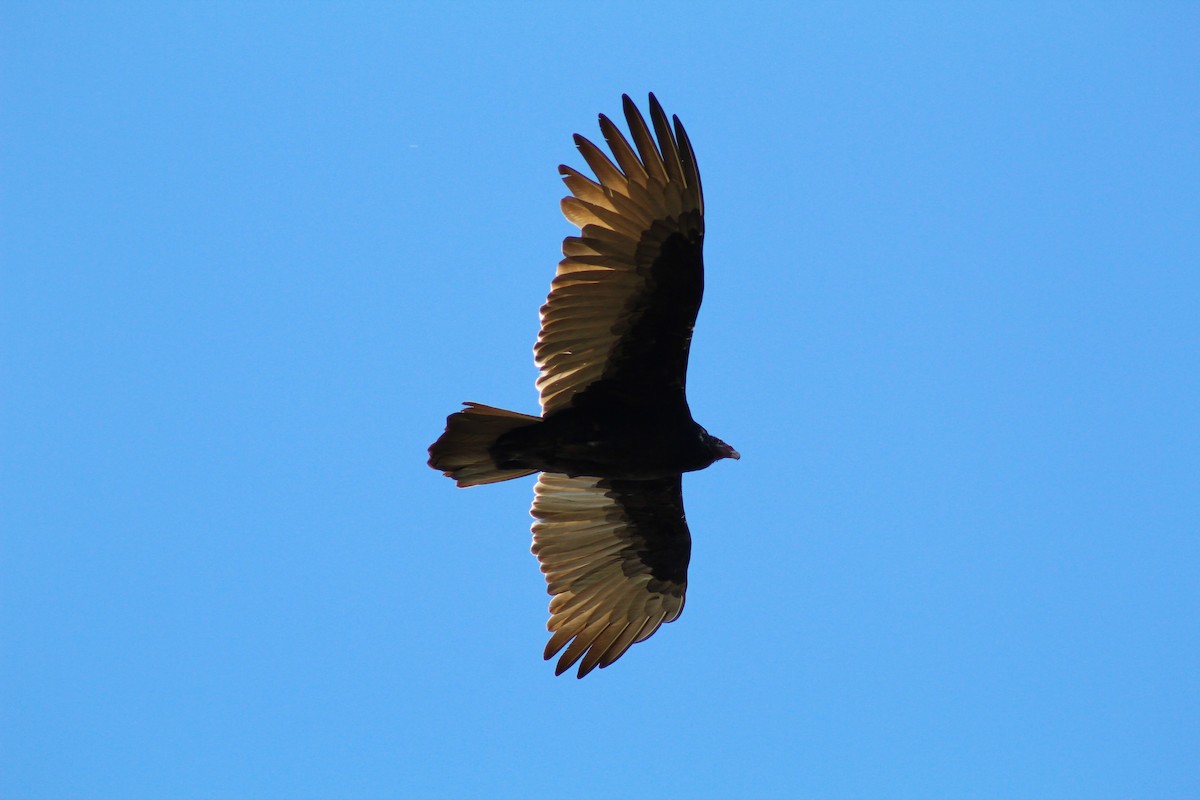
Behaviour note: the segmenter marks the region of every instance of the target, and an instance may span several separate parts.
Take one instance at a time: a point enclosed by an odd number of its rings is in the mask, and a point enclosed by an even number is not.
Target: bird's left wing
[[[594,180],[565,165],[559,169],[572,194],[561,202],[566,218],[581,228],[580,235],[566,238],[560,263],[547,301],[541,310],[542,323],[534,353],[541,373],[537,381],[543,415],[572,404],[589,390],[635,403],[646,398],[683,400],[690,341],[703,293],[703,194],[694,152],[679,118],[669,120],[653,94],[650,98],[650,126],[627,95],[622,100],[633,143],[604,115],[599,122],[616,164],[584,136],[574,137],[580,151],[596,176]]]
[[[547,660],[566,647],[557,664],[556,675],[564,672],[582,658],[577,674],[581,678],[596,667],[605,668],[619,658],[630,646],[651,636],[663,623],[675,620],[683,610],[691,541],[684,516],[680,476],[647,481],[626,481],[542,473],[535,488],[532,552],[538,557],[551,594],[549,629],[552,634],[544,652]]]

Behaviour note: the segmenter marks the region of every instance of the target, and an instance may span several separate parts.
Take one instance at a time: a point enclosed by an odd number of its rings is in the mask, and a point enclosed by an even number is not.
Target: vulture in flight
[[[603,114],[598,123],[614,159],[580,134],[573,139],[596,179],[565,165],[558,168],[571,194],[561,201],[562,212],[581,232],[564,240],[563,254],[541,313],[541,326],[534,350],[542,416],[533,416],[470,402],[448,418],[445,432],[429,449],[429,464],[464,487],[499,482],[539,472],[532,507],[533,547],[551,594],[547,660],[562,651],[555,674],[561,674],[579,661],[578,677],[608,665],[682,613],[691,545],[681,494],[681,474],[740,454],[693,421],[685,393],[689,347],[703,292],[703,197],[694,152],[678,116],[671,123],[653,94],[649,95],[650,125],[626,94],[622,103],[632,142]]]

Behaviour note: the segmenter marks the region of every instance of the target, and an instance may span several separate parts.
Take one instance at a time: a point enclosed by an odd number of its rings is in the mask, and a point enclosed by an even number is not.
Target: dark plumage
[[[565,165],[558,168],[572,194],[561,201],[565,216],[582,230],[563,242],[563,256],[541,314],[542,325],[535,348],[542,416],[536,417],[472,403],[448,418],[446,431],[430,448],[429,464],[466,487],[540,472],[532,506],[534,547],[551,595],[547,660],[566,647],[555,672],[559,675],[580,660],[579,677],[608,665],[682,612],[691,544],[681,496],[681,473],[705,468],[720,458],[739,458],[737,452],[693,421],[685,394],[689,345],[703,293],[703,197],[692,145],[677,117],[672,126],[655,97],[650,95],[651,129],[627,95],[622,101],[633,144],[602,114],[599,125],[617,163],[579,134],[574,138],[596,181]]]

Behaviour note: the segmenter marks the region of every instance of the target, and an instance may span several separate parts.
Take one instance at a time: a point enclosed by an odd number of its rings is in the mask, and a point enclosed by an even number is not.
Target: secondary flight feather
[[[533,547],[551,594],[547,660],[560,653],[556,675],[579,663],[578,676],[609,666],[631,647],[678,617],[684,606],[691,541],[683,510],[681,475],[740,454],[693,421],[686,397],[686,374],[692,333],[703,294],[704,205],[700,178],[692,146],[678,117],[668,118],[653,94],[649,95],[650,125],[628,96],[622,98],[631,141],[603,114],[598,121],[613,159],[582,135],[573,138],[595,179],[565,165],[558,168],[570,193],[562,202],[563,213],[581,232],[564,240],[563,254],[544,306],[535,350],[542,415],[533,416],[473,403],[448,417],[445,433],[429,448],[429,463],[463,487],[507,480],[539,472],[533,505]]]

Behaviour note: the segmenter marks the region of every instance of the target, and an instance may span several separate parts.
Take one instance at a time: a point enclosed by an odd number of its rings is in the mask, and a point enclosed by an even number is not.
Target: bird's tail
[[[458,486],[462,487],[499,482],[531,474],[537,470],[498,468],[490,450],[499,437],[512,430],[541,421],[540,417],[532,416],[475,403],[468,402],[465,409],[448,416],[446,431],[429,449],[429,465],[456,480]]]

